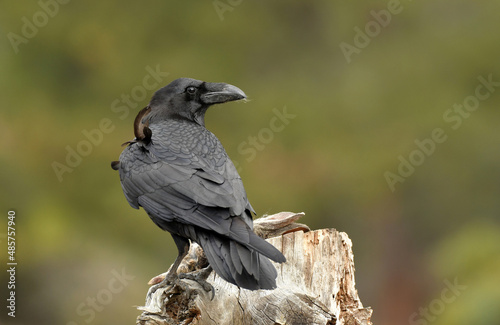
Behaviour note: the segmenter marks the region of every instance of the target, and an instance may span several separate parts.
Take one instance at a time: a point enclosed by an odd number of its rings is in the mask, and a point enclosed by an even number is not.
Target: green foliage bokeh
[[[43,2],[57,4],[57,11],[25,42],[12,46],[12,33],[23,36],[24,16],[29,22],[42,9],[40,2],[10,3],[1,11],[0,84],[1,198],[4,217],[10,208],[17,212],[18,318],[14,320],[1,311],[2,324],[87,324],[132,323],[138,313],[132,306],[143,304],[149,278],[166,270],[177,253],[170,236],[157,228],[143,212],[129,207],[120,188],[118,174],[110,169],[110,162],[119,158],[122,143],[133,138],[132,124],[135,114],[147,104],[153,90],[126,110],[115,112],[114,105],[142,85],[149,68],[166,74],[158,88],[181,76],[234,84],[245,91],[250,101],[213,107],[207,114],[207,127],[217,135],[238,167],[251,202],[259,215],[287,211],[306,212],[305,222],[313,228],[333,227],[348,233],[354,244],[357,286],[363,303],[374,308],[374,324],[401,324],[440,297],[445,282],[458,278],[467,288],[432,319],[418,316],[419,324],[491,324],[499,322],[500,154],[499,113],[500,93],[498,88],[455,128],[442,115],[474,94],[482,76],[500,82],[499,3],[486,1],[400,1],[400,11],[363,47],[346,59],[341,43],[354,44],[357,31],[376,19],[372,15],[388,8],[388,1],[326,2],[318,1],[148,2]],[[443,128],[447,138],[391,191],[384,173],[398,173],[399,157],[409,160],[419,141],[431,138],[434,129]],[[111,120],[111,128],[81,161],[58,179],[53,166],[54,162],[67,165],[67,147],[74,149],[105,119]],[[88,298],[97,297],[107,288],[113,272],[123,270],[135,278],[96,310],[88,306]],[[269,129],[277,111],[294,115],[284,127],[262,141],[263,129]],[[0,225],[1,246],[6,248],[6,221]],[[260,138],[259,146],[253,146],[251,138]],[[8,275],[0,275],[3,287]]]

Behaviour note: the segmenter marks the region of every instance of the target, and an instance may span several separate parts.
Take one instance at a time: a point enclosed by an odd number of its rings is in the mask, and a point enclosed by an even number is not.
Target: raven
[[[252,216],[255,212],[249,202],[240,176],[217,137],[205,128],[204,115],[211,105],[247,98],[245,93],[237,87],[223,83],[212,83],[181,77],[155,92],[148,106],[141,110],[134,121],[135,139],[128,142],[118,161],[112,163],[112,168],[119,171],[122,189],[130,205],[134,208],[142,207],[157,226],[171,234],[179,252],[178,256],[163,282],[174,282],[177,278],[177,268],[188,252],[190,241],[197,242],[202,248],[212,269],[223,279],[240,287],[251,290],[276,288],[277,271],[269,260],[281,263],[287,261],[281,252],[254,233]]]

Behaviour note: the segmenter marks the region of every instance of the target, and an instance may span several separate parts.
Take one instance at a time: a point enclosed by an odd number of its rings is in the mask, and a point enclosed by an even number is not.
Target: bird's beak
[[[222,103],[244,99],[246,98],[245,93],[239,88],[229,84],[221,83],[205,83],[205,88],[208,90],[200,98],[203,103],[209,105]]]

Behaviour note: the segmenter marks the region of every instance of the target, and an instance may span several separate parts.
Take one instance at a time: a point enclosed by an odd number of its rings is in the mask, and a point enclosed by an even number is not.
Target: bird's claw
[[[171,286],[175,283],[175,279],[172,279],[168,277],[166,277],[160,282],[155,284],[150,287],[147,294],[147,298],[150,299],[158,289],[166,287]]]
[[[192,280],[196,282],[207,292],[211,292],[211,296],[210,300],[213,300],[215,295],[215,290],[213,286],[208,282],[206,280],[209,274],[211,273],[212,269],[209,267],[206,268],[196,272],[179,274],[179,278],[181,279],[185,279]]]
[[[182,291],[187,291],[188,289],[187,283],[182,283],[184,282],[178,280],[184,279],[191,280],[196,282],[203,288],[205,292],[211,292],[210,300],[213,300],[215,296],[215,290],[213,286],[208,282],[206,280],[211,272],[212,270],[209,266],[199,271],[188,273],[182,273],[178,275],[173,276],[165,275],[167,276],[161,275],[157,276],[150,280],[149,284],[153,284],[148,291],[147,300],[151,300],[151,298],[158,289],[163,288],[176,286],[176,285],[180,287]],[[166,291],[170,290],[171,289],[166,289]]]

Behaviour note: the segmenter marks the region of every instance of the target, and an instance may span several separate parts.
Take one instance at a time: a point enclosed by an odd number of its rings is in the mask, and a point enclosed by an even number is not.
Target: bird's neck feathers
[[[186,110],[176,110],[166,109],[163,107],[156,107],[152,106],[148,114],[143,116],[142,120],[144,124],[147,120],[151,124],[159,123],[159,122],[171,120],[176,120],[183,121],[191,123],[195,123],[205,128],[205,114],[208,107],[202,107],[194,111],[194,112]]]
[[[195,112],[192,116],[193,121],[203,127],[205,127],[205,114],[208,108],[209,107],[203,107],[195,111]]]

